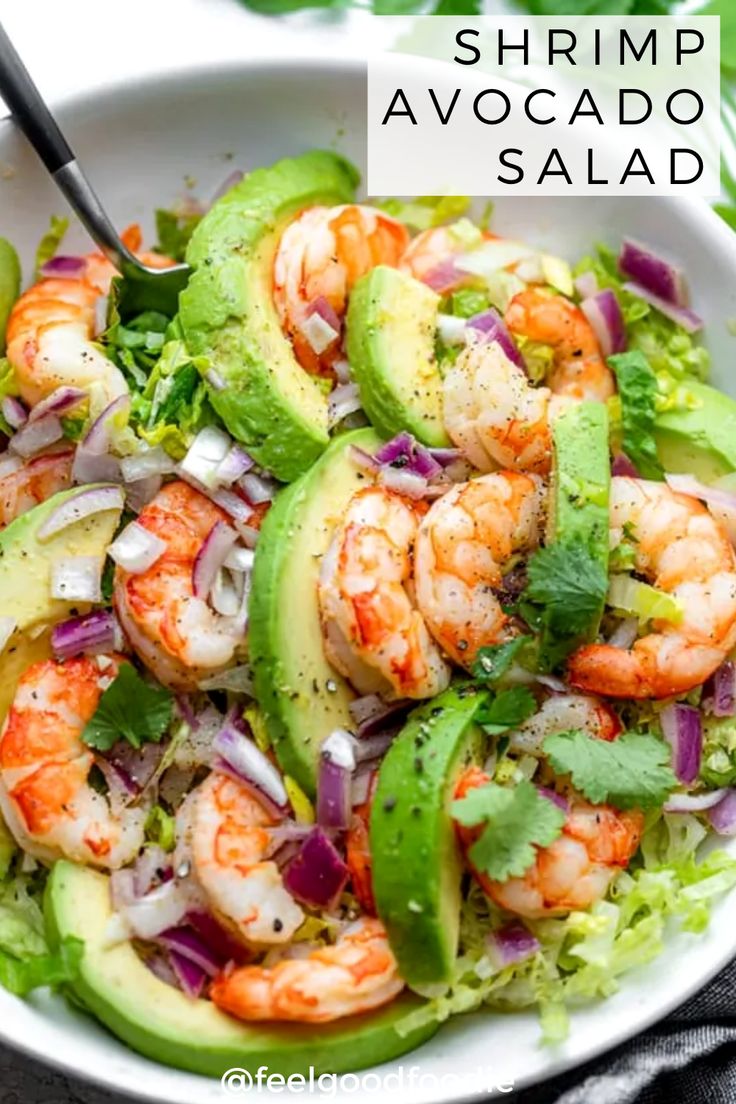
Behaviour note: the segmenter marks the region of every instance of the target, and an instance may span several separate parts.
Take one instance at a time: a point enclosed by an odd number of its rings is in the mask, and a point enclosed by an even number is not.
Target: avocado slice
[[[70,985],[75,998],[117,1036],[135,1050],[160,1063],[218,1078],[230,1068],[244,1068],[254,1072],[263,1065],[280,1074],[307,1073],[312,1066],[316,1073],[353,1070],[389,1060],[415,1048],[435,1033],[436,1023],[399,1034],[404,1019],[418,1008],[421,1002],[408,993],[376,1011],[325,1024],[311,1025],[267,1023],[250,1026],[219,1011],[209,1000],[192,1000],[154,976],[127,942],[110,948],[105,935],[112,913],[107,875],[62,860],[55,864],[46,887],[44,909],[50,945],[55,946],[65,937],[81,938],[85,946],[79,975]]]
[[[190,353],[206,359],[218,385],[209,387],[209,400],[235,438],[244,443],[257,461],[284,482],[294,480],[314,462],[328,444],[327,396],[320,382],[301,369],[283,332],[273,300],[272,279],[273,263],[283,228],[303,209],[316,205],[351,203],[359,177],[352,165],[332,152],[314,151],[253,172],[214,205],[196,228],[187,250],[187,261],[195,270],[180,298],[180,319]]]
[[[655,436],[660,461],[667,472],[686,472],[708,484],[725,474],[736,470],[736,401],[724,393],[698,381],[688,380],[683,386],[694,398],[697,404],[694,409],[670,410],[656,415]]]
[[[352,293],[346,319],[346,346],[353,378],[359,387],[363,407],[374,426],[389,438],[404,430],[429,447],[446,447],[451,443],[444,429],[442,398],[442,379],[435,355],[435,341],[439,296],[426,285],[399,270],[378,265],[357,282]]]
[[[609,557],[609,509],[610,487],[609,423],[606,404],[594,401],[574,403],[556,418],[552,426],[553,447],[552,481],[548,522],[547,542],[581,542],[607,574]],[[565,652],[595,638],[604,608],[602,600],[585,631],[563,643]],[[551,640],[547,631],[543,629],[540,647],[540,659],[543,667],[550,667],[559,658],[560,640]]]
[[[319,746],[334,728],[350,726],[349,702],[356,696],[348,684],[330,665],[324,654],[317,595],[320,560],[331,540],[334,528],[352,495],[364,485],[366,478],[350,456],[353,445],[372,453],[381,443],[373,431],[367,428],[339,436],[319,460],[298,482],[281,491],[267,514],[259,536],[253,569],[249,616],[249,651],[258,701],[264,711],[268,733],[282,769],[312,796],[315,792]]]
[[[370,848],[373,859],[373,888],[379,916],[385,925],[401,974],[412,988],[428,996],[445,989],[451,980],[458,944],[462,865],[453,824],[448,810],[459,774],[465,766],[479,758],[483,736],[472,720],[487,694],[470,686],[450,689],[414,711],[381,764],[371,813]]]
[[[79,494],[79,487],[59,493],[17,518],[0,533],[0,614],[14,619],[17,628],[0,656],[0,724],[12,700],[19,677],[33,662],[47,657],[50,653],[48,628],[76,612],[86,612],[88,605],[51,598],[51,574],[53,562],[63,557],[92,556],[103,559],[119,522],[121,509],[107,510],[78,521],[44,542],[38,540],[37,531],[50,514],[67,499]]]

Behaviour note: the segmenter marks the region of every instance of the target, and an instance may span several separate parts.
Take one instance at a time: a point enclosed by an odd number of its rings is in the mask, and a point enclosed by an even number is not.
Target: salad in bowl
[[[173,317],[132,299],[102,255],[65,256],[58,219],[40,245],[36,276],[22,293],[15,249],[0,242],[1,403],[0,506],[0,981],[19,997],[51,984],[145,1056],[213,1077],[232,1067],[340,1072],[386,1061],[421,1045],[449,1016],[537,1008],[545,1045],[565,1038],[569,1008],[610,996],[622,976],[660,953],[672,924],[702,932],[713,901],[736,885],[736,861],[718,843],[736,832],[736,402],[707,384],[708,361],[681,268],[636,240],[570,262],[512,238],[462,197],[356,202],[357,171],[336,153],[314,151],[229,179],[212,202],[157,212],[159,243],[146,254],[136,225],[125,231],[126,245],[154,265],[187,259],[193,271]]]

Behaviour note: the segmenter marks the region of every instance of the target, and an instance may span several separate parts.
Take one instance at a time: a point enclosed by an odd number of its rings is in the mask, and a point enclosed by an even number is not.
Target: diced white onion
[[[466,319],[451,315],[439,313],[437,319],[437,327],[438,333],[444,345],[448,346],[461,345],[465,343],[466,323]]]
[[[236,546],[229,553],[223,565],[233,571],[240,572],[247,572],[252,570],[255,558],[255,552],[251,549],[240,546]]]
[[[315,310],[300,326],[301,332],[315,354],[320,355],[338,338],[340,334]]]
[[[10,439],[9,448],[24,458],[30,457],[59,440],[63,437],[63,430],[59,418],[53,415],[48,415],[34,422],[29,422]]]
[[[120,462],[121,471],[125,482],[131,483],[142,480],[154,475],[165,475],[175,473],[176,465],[172,458],[160,446],[143,449],[130,456],[123,457]]]
[[[180,465],[182,471],[198,481],[204,486],[211,489],[218,484],[218,468],[229,452],[233,442],[227,433],[215,426],[205,426],[197,435]]]
[[[242,575],[240,592],[237,587],[230,572],[220,569],[216,575],[209,595],[210,601],[215,611],[223,616],[231,617],[236,615],[240,608],[242,597]]]
[[[138,522],[134,521],[127,525],[109,547],[108,552],[111,559],[126,571],[132,574],[139,574],[149,569],[164,553],[167,547],[166,542],[147,529]]]
[[[0,619],[0,652],[2,652],[11,637],[17,628],[17,622],[12,617],[2,616]]]
[[[59,559],[52,565],[51,580],[51,594],[53,598],[69,601],[100,602],[101,598],[101,584],[102,562],[100,558],[95,556],[78,556],[76,557]]]
[[[381,468],[379,475],[379,482],[388,489],[406,497],[418,500],[426,496],[428,483],[425,478],[404,469],[387,467]]]
[[[350,382],[338,386],[330,394],[328,400],[328,425],[331,429],[350,414],[362,409],[360,394],[357,384]]]
[[[338,728],[331,732],[321,745],[321,754],[326,756],[336,765],[351,771],[355,769],[356,763],[353,738],[347,730]]]
[[[349,383],[351,380],[351,368],[348,359],[340,358],[332,366],[336,379],[339,384]]]
[[[17,471],[23,466],[23,462],[19,456],[5,452],[0,458],[0,479]]]
[[[246,474],[238,481],[238,485],[243,491],[251,504],[256,505],[272,501],[276,488],[274,482],[265,477],[252,472]]]
[[[107,328],[107,321],[109,300],[108,296],[101,295],[96,300],[94,306],[94,334],[95,338],[99,337],[104,333]]]

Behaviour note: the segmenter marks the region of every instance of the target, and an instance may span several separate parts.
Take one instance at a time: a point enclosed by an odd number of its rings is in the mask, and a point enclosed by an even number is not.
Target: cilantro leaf
[[[69,226],[69,218],[52,215],[49,228],[41,239],[37,248],[35,258],[35,272],[38,279],[41,268],[57,254]]]
[[[658,457],[653,432],[656,414],[655,402],[658,391],[656,376],[641,350],[631,350],[627,352],[608,357],[608,363],[616,375],[621,407],[623,434],[622,448],[644,478],[662,480],[663,469]]]
[[[170,691],[146,683],[129,662],[121,664],[117,678],[101,695],[96,712],[87,724],[82,734],[82,740],[89,746],[101,751],[107,751],[120,739],[126,739],[133,747],[138,748],[145,742],[159,742],[170,725],[173,709],[173,696]]]
[[[451,815],[460,824],[467,827],[483,826],[480,836],[469,849],[469,857],[475,868],[498,882],[523,875],[535,860],[535,846],[548,846],[559,836],[565,820],[565,813],[527,780],[522,780],[513,788],[504,787],[492,782],[472,790],[463,798],[452,802]]]
[[[514,659],[523,646],[531,641],[532,637],[528,635],[519,635],[499,644],[486,646],[479,649],[472,666],[472,673],[477,680],[490,683],[498,681],[509,669]]]
[[[535,623],[542,627],[545,643],[539,662],[549,670],[560,663],[600,614],[608,590],[608,580],[605,568],[580,538],[567,541],[558,541],[538,550],[530,557],[528,564],[528,583],[522,597],[524,604],[532,603],[541,609]]]
[[[475,719],[488,735],[496,735],[502,733],[511,728],[518,727],[536,711],[537,705],[534,696],[527,687],[517,686],[501,692],[491,701],[484,704],[477,713]]]
[[[574,786],[594,804],[608,802],[621,809],[660,807],[678,783],[670,765],[671,752],[667,744],[652,734],[633,731],[627,732],[610,742],[594,738],[579,729],[549,735],[544,742],[543,749],[556,773],[571,775]]]

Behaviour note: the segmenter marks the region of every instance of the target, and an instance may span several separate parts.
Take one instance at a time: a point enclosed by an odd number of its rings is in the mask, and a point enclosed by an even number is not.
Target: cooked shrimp
[[[377,485],[360,491],[353,496],[322,561],[318,593],[326,653],[332,665],[362,693],[391,692],[397,697],[430,698],[448,687],[450,674],[411,596],[412,551],[419,523],[416,505]]]
[[[548,387],[531,385],[524,371],[507,357],[498,343],[479,342],[466,347],[446,373],[443,383],[444,419],[448,434],[476,468],[486,472],[500,467],[544,474],[550,470],[552,453],[551,420],[559,407],[568,401],[552,395]]]
[[[439,226],[422,231],[413,238],[400,259],[400,269],[422,282],[454,256],[467,251],[467,244],[460,235],[453,234],[453,226]],[[441,279],[441,286],[437,289],[444,295],[467,282],[472,276],[459,272],[448,265],[446,276]],[[433,286],[438,282],[434,279]]]
[[[71,485],[71,475],[74,452],[73,448],[64,448],[39,455],[25,462],[18,458],[3,459],[0,463],[0,529],[4,528],[23,513]]]
[[[551,293],[541,288],[529,288],[514,296],[505,312],[505,322],[512,333],[552,347],[554,351],[554,365],[551,376],[546,382],[553,393],[579,400],[606,401],[615,391],[613,374],[603,359],[598,342],[592,327],[580,308],[561,295]]]
[[[134,575],[120,567],[116,568],[113,600],[123,628],[137,654],[162,683],[175,689],[193,689],[204,675],[228,667],[244,638],[245,630],[241,618],[217,615],[204,598],[195,597],[192,578],[195,561],[214,524],[228,521],[225,514],[205,496],[184,482],[176,481],[164,486],[139,515],[137,523],[165,542],[166,548],[161,557],[146,571]]]
[[[23,849],[47,861],[61,857],[114,870],[132,860],[143,844],[147,808],[130,808],[116,818],[105,796],[93,789],[88,780],[95,756],[81,740],[81,732],[96,710],[101,694],[117,673],[117,659],[101,656],[70,659],[60,663],[49,659],[32,664],[20,678],[0,739],[0,803],[5,820]]]
[[[13,369],[21,396],[31,407],[63,384],[88,389],[93,383],[102,386],[104,403],[128,392],[124,376],[95,343],[95,313],[97,301],[108,293],[115,270],[101,253],[87,254],[85,274],[76,278],[46,278],[39,281],[22,294],[13,307],[7,325],[7,355]],[[135,253],[140,249],[140,229],[133,225],[123,235],[124,243]],[[147,265],[166,268],[173,262],[157,253],[138,254]]]
[[[316,352],[304,332],[304,325],[315,309],[315,303],[321,300],[327,304],[339,324],[344,316],[349,295],[357,280],[372,268],[380,264],[396,266],[410,238],[403,224],[372,207],[355,205],[345,205],[332,208],[314,207],[306,210],[285,229],[280,241],[273,268],[274,300],[284,330],[293,342],[295,353],[302,367],[314,374],[329,374],[331,366],[340,354],[340,342],[338,336],[321,352]]]
[[[212,772],[197,790],[193,809],[191,846],[195,872],[213,910],[223,922],[245,940],[260,943],[281,943],[289,941],[304,919],[303,912],[285,888],[277,864],[266,859],[271,841],[269,828],[278,821],[244,786],[224,775]]]
[[[211,984],[210,997],[215,1005],[240,1019],[248,1021],[275,1020],[315,1023],[323,1023],[370,1010],[391,1001],[404,987],[383,926],[377,919],[363,918],[346,928],[334,945],[318,948],[304,958],[285,958],[272,967],[244,966],[222,974]]]
[[[619,811],[607,805],[593,806],[575,797],[570,804],[562,833],[550,846],[537,848],[535,861],[523,876],[511,878],[504,882],[493,881],[480,871],[473,870],[473,874],[486,894],[499,906],[522,917],[539,918],[560,915],[570,911],[586,909],[604,897],[617,873],[626,867],[639,846],[644,819],[639,811]],[[488,782],[490,777],[477,767],[470,767],[461,775],[454,796],[463,797],[471,790]],[[466,852],[477,837],[479,829],[456,825],[461,844]]]
[[[614,740],[623,729],[620,720],[611,707],[591,695],[573,694],[553,694],[546,699],[536,713],[510,734],[509,746],[511,750],[534,755],[541,754],[543,740],[550,734],[581,728],[596,738],[608,741]]]
[[[680,603],[683,613],[680,624],[653,620],[651,632],[637,640],[629,650],[606,644],[584,645],[569,660],[570,683],[577,688],[614,697],[659,698],[684,693],[704,682],[726,657],[736,643],[736,556],[726,531],[697,499],[671,491],[666,484],[616,476],[611,485],[610,530],[612,547],[617,547],[626,533],[634,535],[635,570]]]
[[[503,470],[455,486],[435,502],[420,523],[415,550],[415,582],[417,605],[433,636],[454,661],[465,667],[471,666],[480,647],[498,642],[504,634],[508,621],[493,588],[501,585],[503,567],[513,553],[534,548],[538,542],[544,502],[544,486],[539,477]]]

